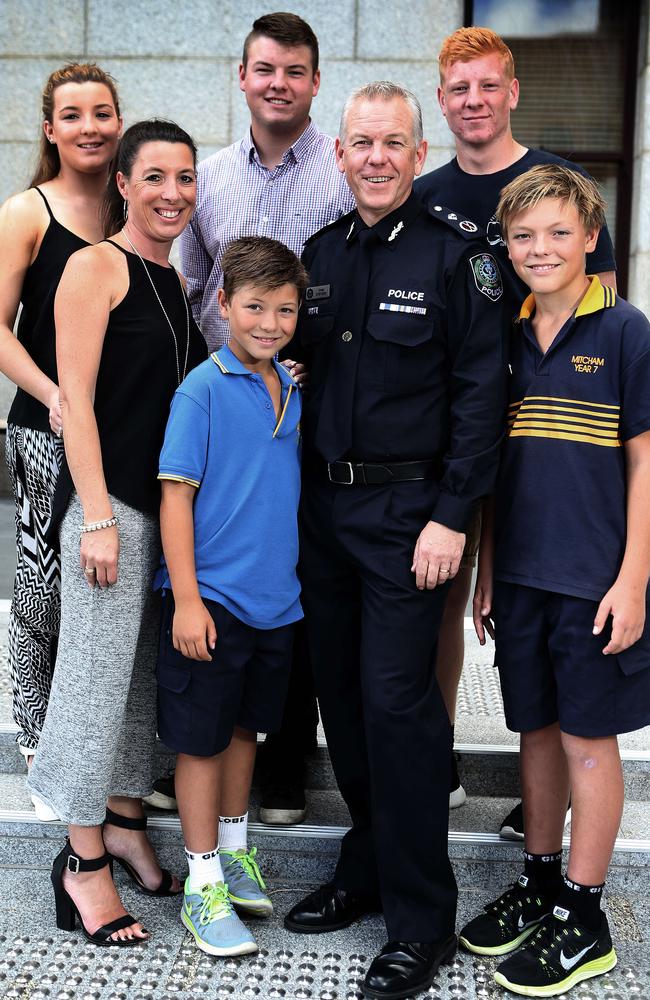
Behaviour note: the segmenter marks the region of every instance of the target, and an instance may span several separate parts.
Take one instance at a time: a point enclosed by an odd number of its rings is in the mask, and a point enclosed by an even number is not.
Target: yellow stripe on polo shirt
[[[525,436],[555,438],[612,447],[621,447],[618,431],[619,406],[571,399],[564,397],[529,396],[511,405],[508,417],[508,429],[511,437]]]
[[[603,446],[604,447],[621,447],[621,442],[617,439],[604,439],[585,434],[573,433],[547,429],[543,430],[529,428],[524,429],[513,429],[510,433],[510,437],[537,437],[551,439],[559,439]]]
[[[186,477],[164,473],[160,473],[157,477],[158,480],[165,480],[183,483],[190,485],[197,488],[201,485],[199,481]]]
[[[559,414],[555,419],[559,419],[567,423],[576,423],[587,424],[590,426],[608,428],[617,431],[618,425],[618,415],[609,420],[599,419],[584,419],[592,414],[585,414],[581,416],[570,416],[569,413],[580,413],[580,411],[561,408],[555,410],[551,408],[534,408],[522,407],[517,414],[512,415],[510,422],[513,423],[517,420],[534,418],[539,419],[554,419],[554,414]]]

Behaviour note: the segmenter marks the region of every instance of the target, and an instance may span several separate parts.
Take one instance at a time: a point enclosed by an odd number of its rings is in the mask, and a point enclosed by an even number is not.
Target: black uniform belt
[[[439,470],[439,463],[434,460],[420,460],[391,463],[372,463],[339,461],[327,464],[328,479],[335,484],[348,485],[379,485],[388,483],[430,479],[434,479]]]

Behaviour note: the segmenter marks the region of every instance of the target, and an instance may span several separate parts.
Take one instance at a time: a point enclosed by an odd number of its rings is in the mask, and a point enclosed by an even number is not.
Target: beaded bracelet
[[[80,527],[80,533],[84,533],[91,532],[118,525],[119,521],[116,516],[112,516],[111,518],[87,524],[82,524]]]

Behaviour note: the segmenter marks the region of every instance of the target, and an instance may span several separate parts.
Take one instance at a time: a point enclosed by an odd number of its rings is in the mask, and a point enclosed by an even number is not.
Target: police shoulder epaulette
[[[305,242],[303,248],[306,248],[318,239],[327,233],[339,227],[349,224],[354,214],[354,210],[338,218],[329,222],[310,236]]]
[[[449,226],[467,238],[472,238],[485,236],[485,230],[475,222],[461,214],[445,206],[432,202],[428,202],[427,208],[430,215]]]

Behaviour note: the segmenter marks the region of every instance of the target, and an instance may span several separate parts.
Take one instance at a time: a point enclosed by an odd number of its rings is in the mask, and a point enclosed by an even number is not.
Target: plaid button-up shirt
[[[241,236],[262,235],[280,240],[297,254],[301,254],[305,241],[316,231],[354,208],[355,202],[344,177],[335,164],[334,141],[310,122],[306,130],[285,153],[280,164],[270,170],[261,164],[249,131],[243,139],[207,158],[198,166],[197,205],[192,221],[181,237],[181,264],[193,313],[211,351],[226,343],[229,325],[218,315],[217,292],[222,282],[222,255],[228,243]]]

